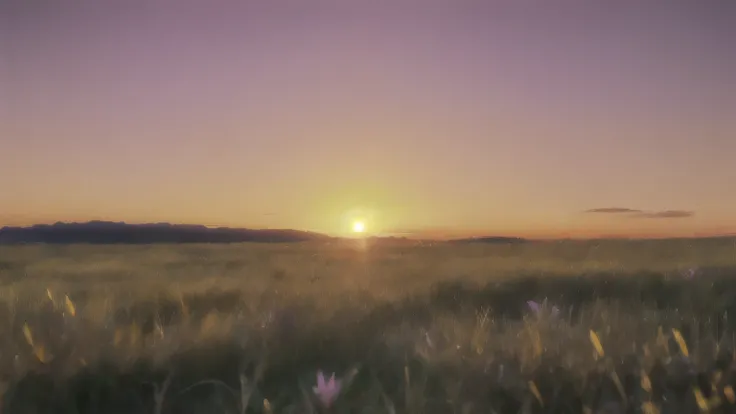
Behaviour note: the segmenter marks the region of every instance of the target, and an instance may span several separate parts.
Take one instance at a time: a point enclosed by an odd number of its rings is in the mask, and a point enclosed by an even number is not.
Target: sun
[[[352,225],[352,229],[354,233],[361,233],[365,232],[365,223],[362,221],[354,221]]]

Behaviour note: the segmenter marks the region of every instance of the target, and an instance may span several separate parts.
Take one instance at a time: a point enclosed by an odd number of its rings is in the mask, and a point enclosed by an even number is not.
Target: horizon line
[[[216,229],[250,230],[259,231],[269,230],[276,231],[292,231],[319,234],[335,238],[366,239],[371,238],[395,238],[419,241],[448,241],[493,238],[520,239],[530,241],[579,240],[657,240],[690,239],[725,238],[736,237],[736,232],[700,232],[689,235],[639,234],[613,234],[609,232],[587,235],[575,235],[568,231],[561,231],[557,234],[552,234],[533,236],[511,235],[489,231],[454,231],[448,230],[446,235],[431,229],[424,230],[371,233],[366,233],[362,236],[339,234],[330,232],[284,227],[254,227],[221,225],[183,222],[153,221],[130,222],[126,221],[92,219],[84,221],[67,221],[59,220],[52,222],[40,222],[29,224],[4,224],[0,226],[0,230],[7,228],[31,228],[35,226],[51,226],[59,224],[78,224],[107,223],[136,226],[149,225],[194,226]],[[434,233],[439,233],[438,235],[422,235],[423,232]]]

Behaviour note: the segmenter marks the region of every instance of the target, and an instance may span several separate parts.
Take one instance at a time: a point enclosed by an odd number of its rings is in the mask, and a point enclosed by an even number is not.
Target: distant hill
[[[500,244],[524,243],[528,241],[522,238],[510,237],[495,237],[478,237],[458,239],[450,240],[449,243],[479,243]]]
[[[121,222],[92,221],[84,223],[57,223],[50,225],[35,225],[27,227],[0,227],[0,244],[40,243],[59,244],[85,243],[90,244],[143,244],[166,243],[227,243],[250,242],[275,243],[329,240],[329,236],[322,234],[295,230],[227,228],[211,228],[200,225],[185,225],[165,223],[137,224],[128,224]]]

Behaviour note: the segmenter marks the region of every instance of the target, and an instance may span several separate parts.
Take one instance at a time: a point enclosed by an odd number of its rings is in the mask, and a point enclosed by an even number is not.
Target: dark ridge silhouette
[[[500,244],[523,243],[528,241],[522,238],[512,237],[489,236],[487,237],[477,237],[458,239],[450,240],[449,243],[483,243]]]
[[[0,227],[0,244],[46,243],[51,244],[145,244],[168,243],[232,243],[247,242],[282,243],[329,240],[329,236],[317,233],[284,229],[211,228],[201,225],[193,225],[162,223],[132,224],[120,222],[93,221],[84,223],[62,223],[35,225],[28,227]]]

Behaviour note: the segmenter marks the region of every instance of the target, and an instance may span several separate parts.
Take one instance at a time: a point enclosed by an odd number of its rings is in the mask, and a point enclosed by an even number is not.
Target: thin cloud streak
[[[643,212],[633,215],[633,217],[638,218],[658,219],[677,218],[687,218],[692,217],[696,214],[692,211],[674,210],[665,210],[667,211],[651,212]]]
[[[692,217],[696,214],[693,211],[679,210],[647,211],[639,209],[616,207],[609,207],[605,208],[597,208],[586,210],[585,213],[608,214],[621,214],[627,217],[632,218],[660,219],[679,218],[687,218]]]
[[[614,207],[610,207],[608,208],[599,208],[591,209],[584,211],[587,213],[603,213],[610,214],[631,213],[641,213],[643,210],[626,208]]]

